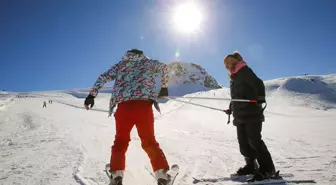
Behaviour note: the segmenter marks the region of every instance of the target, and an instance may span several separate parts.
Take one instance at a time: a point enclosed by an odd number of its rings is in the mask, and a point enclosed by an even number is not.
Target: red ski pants
[[[133,100],[120,103],[115,114],[116,126],[116,134],[114,144],[112,147],[112,151],[110,163],[110,171],[125,170],[126,153],[130,140],[130,133],[134,125],[136,126],[141,142],[142,147],[148,155],[150,159],[152,167],[154,172],[160,169],[168,169],[169,167],[166,159],[164,154],[155,138],[154,133],[154,117],[152,108],[152,104],[150,101],[142,100]]]

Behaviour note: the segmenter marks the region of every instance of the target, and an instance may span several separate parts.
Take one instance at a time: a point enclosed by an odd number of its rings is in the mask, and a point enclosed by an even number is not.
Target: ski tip
[[[177,164],[173,164],[171,167],[171,169],[179,169],[179,166]]]

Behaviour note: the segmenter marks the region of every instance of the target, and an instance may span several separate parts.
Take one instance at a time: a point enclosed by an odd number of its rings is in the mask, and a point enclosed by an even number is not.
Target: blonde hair
[[[239,51],[236,51],[231,54],[229,54],[224,58],[224,62],[227,66],[226,61],[226,59],[231,58],[235,59],[235,61],[231,60],[230,61],[231,64],[235,64],[240,61],[243,61],[243,57],[237,52]]]
[[[231,81],[232,79],[231,71],[238,62],[243,61],[243,58],[238,51],[235,51],[231,54],[227,55],[224,59],[224,63],[226,67],[229,71],[230,72],[229,77]],[[231,58],[236,59],[234,60],[228,60],[226,59]]]

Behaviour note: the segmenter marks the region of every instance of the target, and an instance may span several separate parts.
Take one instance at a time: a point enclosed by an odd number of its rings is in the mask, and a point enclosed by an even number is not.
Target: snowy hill
[[[312,76],[314,75],[306,76],[300,76],[283,78],[266,81],[265,84],[267,88],[268,91],[272,91],[281,89],[289,91],[294,91],[300,93],[319,94],[334,91],[336,90],[336,75],[332,74],[328,75],[318,75]]]
[[[180,96],[196,92],[209,90],[214,89],[218,89],[222,87],[218,85],[218,84],[214,77],[213,77],[207,73],[205,69],[200,66],[200,65],[192,63],[175,62],[168,64],[169,68],[169,72],[170,76],[169,84],[170,94],[171,94],[175,96]]]
[[[335,84],[336,80],[336,75],[333,74],[329,75],[302,76],[283,78],[267,81],[265,83],[268,98],[272,100],[282,102],[283,105],[285,101],[289,106],[294,106],[307,107],[326,110],[327,109],[332,109],[336,108],[336,88]]]
[[[0,185],[22,184],[33,185],[57,185],[61,184],[72,185],[108,185],[108,179],[103,171],[105,164],[109,162],[111,147],[114,138],[115,130],[114,118],[110,117],[103,111],[88,111],[83,109],[83,99],[77,98],[65,91],[49,91],[51,92],[8,93],[0,95],[0,155]],[[336,128],[335,124],[336,112],[334,98],[336,75],[325,75],[282,78],[266,82],[268,106],[265,112],[266,121],[263,127],[263,138],[271,153],[277,169],[284,173],[293,173],[296,180],[314,179],[318,184],[327,185],[336,185]],[[221,112],[175,101],[169,101],[161,104],[162,115],[155,111],[155,131],[159,142],[170,164],[177,163],[180,167],[180,173],[176,180],[176,185],[188,185],[193,184],[193,177],[217,179],[216,185],[238,185],[238,182],[222,180],[243,165],[243,158],[239,153],[235,126],[226,124],[227,115]],[[149,159],[142,149],[140,140],[134,128],[131,134],[131,141],[128,149],[126,170],[124,184],[143,185],[154,185],[155,182],[150,174],[151,170]],[[185,96],[198,97],[229,98],[229,91],[226,87],[221,89],[197,92]],[[193,99],[184,99],[185,101],[223,109],[228,107],[229,101]],[[95,109],[107,110],[110,95],[102,92],[96,102]],[[47,108],[42,109],[42,101],[54,100],[53,104],[47,104]],[[189,88],[187,85],[180,88]]]
[[[198,64],[190,63],[174,62],[168,65],[171,78],[170,81],[170,85],[175,86],[173,85],[180,84],[197,84],[205,87],[206,88],[210,88],[215,89],[222,88],[218,84],[214,77],[213,77],[206,72],[206,70],[199,65]]]

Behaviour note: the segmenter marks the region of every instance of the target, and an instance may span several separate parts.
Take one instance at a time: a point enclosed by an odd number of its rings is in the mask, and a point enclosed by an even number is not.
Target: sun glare
[[[202,15],[200,11],[196,5],[192,3],[187,3],[189,4],[183,4],[177,7],[176,8],[174,12],[173,19],[174,24],[176,28],[180,31],[188,33],[194,32],[195,30],[199,29],[200,25],[202,21]]]

